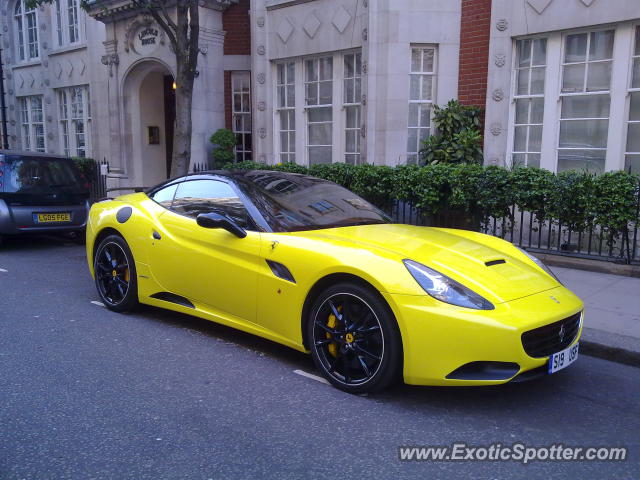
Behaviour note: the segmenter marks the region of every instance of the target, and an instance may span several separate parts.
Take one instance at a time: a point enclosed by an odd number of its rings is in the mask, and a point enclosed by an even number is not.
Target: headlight
[[[490,302],[466,287],[452,279],[426,266],[412,260],[406,259],[403,261],[406,267],[417,282],[429,295],[438,300],[447,303],[468,308],[484,310],[493,310],[494,306]]]
[[[530,259],[535,263],[549,275],[560,283],[562,283],[558,278],[541,260],[536,257],[532,255],[522,248],[516,247],[517,248]]]

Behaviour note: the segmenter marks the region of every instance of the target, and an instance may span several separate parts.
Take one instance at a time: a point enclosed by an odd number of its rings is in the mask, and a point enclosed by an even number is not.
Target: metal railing
[[[457,211],[445,211],[436,215],[428,215],[408,203],[397,202],[390,213],[395,222],[415,225],[465,229],[477,231],[502,238],[530,251],[582,258],[603,260],[627,264],[640,264],[640,222],[630,222],[624,230],[615,235],[595,223],[582,230],[575,230],[563,225],[559,220],[551,218],[539,219],[533,213],[519,210],[513,205],[510,217],[496,218],[491,217],[486,222]],[[640,193],[638,199],[638,218],[640,218]]]
[[[93,174],[89,180],[90,186],[90,204],[107,197],[107,176],[109,172],[109,163],[104,159],[101,161],[95,161],[95,166],[93,169]]]

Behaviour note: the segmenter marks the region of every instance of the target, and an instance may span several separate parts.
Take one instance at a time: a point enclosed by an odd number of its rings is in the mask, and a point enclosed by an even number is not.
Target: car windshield
[[[73,191],[82,189],[82,183],[77,170],[70,160],[32,157],[14,156],[5,158],[6,163],[4,171],[4,191],[15,193],[47,193],[53,190]]]
[[[252,190],[251,195],[254,201],[265,217],[266,221],[274,231],[286,232],[348,226],[385,223],[390,221],[389,217],[376,207],[352,192],[334,183],[313,177],[281,172],[253,171],[245,174],[244,179],[250,181],[246,184]]]

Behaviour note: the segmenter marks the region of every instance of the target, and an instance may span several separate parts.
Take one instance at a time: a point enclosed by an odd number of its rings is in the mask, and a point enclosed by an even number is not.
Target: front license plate
[[[562,351],[556,353],[550,356],[549,360],[548,369],[548,373],[551,374],[565,368],[574,362],[578,357],[578,353],[579,345],[577,342],[576,344]]]
[[[67,222],[71,222],[71,214],[67,212],[62,213],[33,213],[35,223],[44,223]]]

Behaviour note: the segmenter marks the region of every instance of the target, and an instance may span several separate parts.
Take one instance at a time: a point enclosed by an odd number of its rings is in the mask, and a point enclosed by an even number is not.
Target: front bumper
[[[528,356],[523,347],[521,337],[524,332],[558,321],[575,314],[583,309],[583,302],[566,288],[559,286],[540,293],[497,305],[494,310],[472,310],[442,303],[427,295],[421,296],[384,294],[398,321],[403,341],[404,355],[404,379],[406,383],[420,385],[489,385],[505,383],[520,376],[525,379],[524,373],[545,366],[549,357],[535,358]],[[505,375],[499,380],[478,379],[466,380],[446,378],[452,372],[471,362],[492,362],[518,365],[513,370],[513,375]],[[582,328],[582,321],[579,330],[571,345],[578,341]]]

